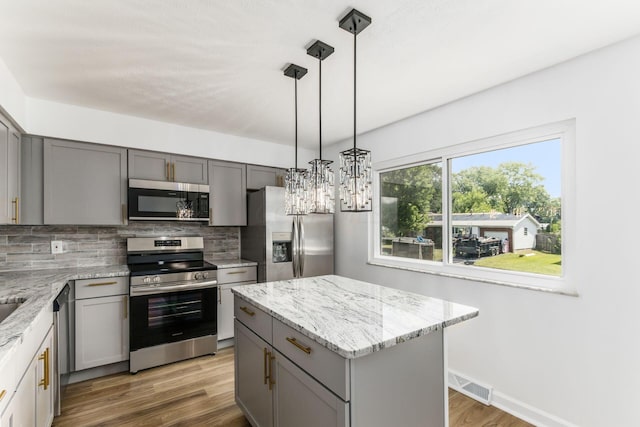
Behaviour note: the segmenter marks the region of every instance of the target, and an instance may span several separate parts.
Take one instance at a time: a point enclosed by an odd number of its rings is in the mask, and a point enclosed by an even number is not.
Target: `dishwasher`
[[[54,413],[56,416],[61,414],[61,398],[68,381],[71,370],[70,355],[71,346],[70,319],[71,315],[70,298],[70,286],[66,284],[54,301],[53,305],[54,317],[54,340],[57,351],[53,365],[54,369],[53,377],[54,385]]]

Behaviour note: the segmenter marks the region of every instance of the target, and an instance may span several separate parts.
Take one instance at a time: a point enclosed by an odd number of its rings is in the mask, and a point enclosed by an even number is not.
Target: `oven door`
[[[128,191],[128,215],[130,220],[172,220],[195,221],[209,221],[209,187],[204,185],[130,179]]]
[[[134,351],[143,348],[209,335],[217,335],[217,287],[197,289],[130,297],[130,350]]]

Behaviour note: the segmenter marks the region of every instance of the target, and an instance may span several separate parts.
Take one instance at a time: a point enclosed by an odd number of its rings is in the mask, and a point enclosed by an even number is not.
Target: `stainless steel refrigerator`
[[[290,279],[296,277],[309,277],[334,273],[334,265],[333,214],[312,214],[300,216],[290,216],[285,214],[284,188],[268,186],[260,190],[248,194],[247,210],[247,226],[241,229],[241,254],[242,258],[258,262],[258,281],[261,282]]]

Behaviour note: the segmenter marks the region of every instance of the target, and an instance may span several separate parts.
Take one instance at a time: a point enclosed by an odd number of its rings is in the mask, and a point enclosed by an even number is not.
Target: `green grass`
[[[485,257],[475,260],[474,266],[486,267],[504,270],[509,270],[556,276],[561,276],[561,255],[555,254],[550,254],[537,251],[530,251],[533,255],[527,256],[523,256],[513,253],[503,254],[490,257]]]

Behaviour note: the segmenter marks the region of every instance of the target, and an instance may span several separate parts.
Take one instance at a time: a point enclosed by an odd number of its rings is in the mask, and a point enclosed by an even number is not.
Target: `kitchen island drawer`
[[[255,282],[257,279],[257,269],[254,265],[249,267],[239,267],[218,269],[217,273],[218,283],[223,284],[241,282],[246,282],[250,281]]]
[[[241,322],[264,340],[271,344],[272,338],[272,317],[260,309],[240,298],[234,295],[234,315],[237,320]]]
[[[121,277],[105,277],[93,279],[83,279],[75,281],[75,293],[76,299],[80,299],[119,295],[129,294],[129,276],[123,276]]]
[[[350,378],[350,367],[349,360],[344,358],[278,320],[273,318],[273,347],[284,355],[332,391],[342,399],[346,401],[350,400],[349,382]]]

